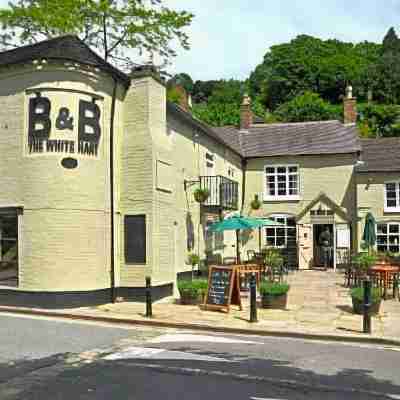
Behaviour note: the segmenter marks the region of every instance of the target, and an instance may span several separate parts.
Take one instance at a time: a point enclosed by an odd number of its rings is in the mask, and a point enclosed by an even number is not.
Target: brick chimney
[[[349,124],[356,124],[357,120],[357,102],[355,97],[353,97],[353,89],[350,85],[346,89],[346,95],[344,99],[344,124],[348,125]]]
[[[243,97],[243,100],[240,109],[240,129],[248,129],[253,123],[253,114],[251,110],[251,99],[246,93]]]

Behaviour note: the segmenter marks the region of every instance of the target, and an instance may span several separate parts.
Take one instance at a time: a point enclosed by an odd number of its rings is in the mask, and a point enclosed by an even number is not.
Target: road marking
[[[253,341],[248,341],[234,338],[230,338],[218,336],[205,335],[187,334],[166,334],[155,338],[149,341],[151,343],[161,343],[184,342],[205,342],[216,343],[239,344],[259,344],[261,345],[265,343]]]
[[[267,398],[251,397],[250,397],[250,400],[283,400],[285,399]]]
[[[118,352],[108,355],[102,358],[108,360],[138,359],[147,359],[170,360],[193,360],[197,361],[218,362],[225,362],[234,363],[235,361],[231,360],[193,353],[177,351],[172,351],[164,349],[149,348],[143,347],[130,347]]]

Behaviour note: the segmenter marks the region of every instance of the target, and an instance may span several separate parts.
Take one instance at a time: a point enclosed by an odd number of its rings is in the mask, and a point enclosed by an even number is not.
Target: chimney
[[[178,104],[181,108],[188,112],[190,111],[188,95],[184,87],[180,85],[176,85],[173,89],[177,92],[179,97]]]
[[[240,109],[240,129],[244,129],[245,130],[250,128],[250,127],[253,123],[253,115],[251,109],[251,99],[246,93],[243,97],[243,100]]]
[[[355,97],[353,97],[353,90],[352,86],[348,86],[346,89],[346,95],[344,99],[344,124],[348,125],[351,124],[356,124],[357,120],[357,102]]]

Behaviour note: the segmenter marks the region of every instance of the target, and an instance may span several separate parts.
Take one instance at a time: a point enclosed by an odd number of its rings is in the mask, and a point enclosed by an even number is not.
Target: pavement
[[[124,302],[93,307],[84,307],[75,309],[46,311],[38,309],[31,309],[0,307],[0,311],[15,311],[67,317],[72,318],[158,326],[165,327],[195,329],[218,332],[309,338],[346,341],[367,342],[400,346],[400,301],[394,300],[382,301],[380,314],[372,319],[372,335],[362,334],[362,316],[353,314],[349,289],[345,287],[342,273],[310,270],[291,273],[287,279],[291,286],[287,310],[258,309],[258,323],[249,323],[249,298],[243,297],[243,311],[232,305],[230,313],[206,310],[201,306],[180,305],[175,299],[166,299],[153,304],[153,319],[146,318],[144,314],[145,308],[144,303]]]

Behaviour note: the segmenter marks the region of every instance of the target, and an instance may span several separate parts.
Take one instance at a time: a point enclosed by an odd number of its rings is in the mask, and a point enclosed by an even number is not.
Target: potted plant
[[[261,283],[260,288],[261,300],[263,308],[285,309],[287,305],[287,294],[290,288],[290,286],[286,283],[281,283],[265,281]]]
[[[356,265],[358,276],[360,278],[362,278],[366,276],[370,268],[376,263],[377,259],[376,255],[373,253],[362,252],[357,254],[357,255],[353,257],[353,261]]]
[[[193,253],[190,253],[188,256],[187,264],[191,265],[192,269],[192,280],[194,277],[194,270],[195,266],[199,264],[200,260],[200,258],[197,254]]]
[[[207,280],[203,279],[197,279],[195,280],[182,280],[178,281],[178,288],[180,295],[180,300],[181,304],[187,305],[198,304],[203,302],[205,295],[207,291],[208,284]]]
[[[261,205],[261,203],[258,197],[258,195],[255,195],[255,198],[251,201],[250,205],[253,210],[257,210],[260,209]]]
[[[351,290],[351,295],[354,313],[359,314],[364,314],[364,289],[361,287],[357,287]],[[378,314],[379,312],[381,301],[381,294],[379,288],[372,288],[371,293],[371,303],[370,314]]]
[[[280,273],[281,275],[284,262],[284,259],[282,255],[280,250],[275,248],[267,248],[265,251],[265,263],[267,267],[269,267],[271,274],[275,275],[275,274]]]
[[[194,192],[194,196],[195,200],[199,203],[204,203],[208,198],[210,194],[209,190],[205,188],[197,188]]]

